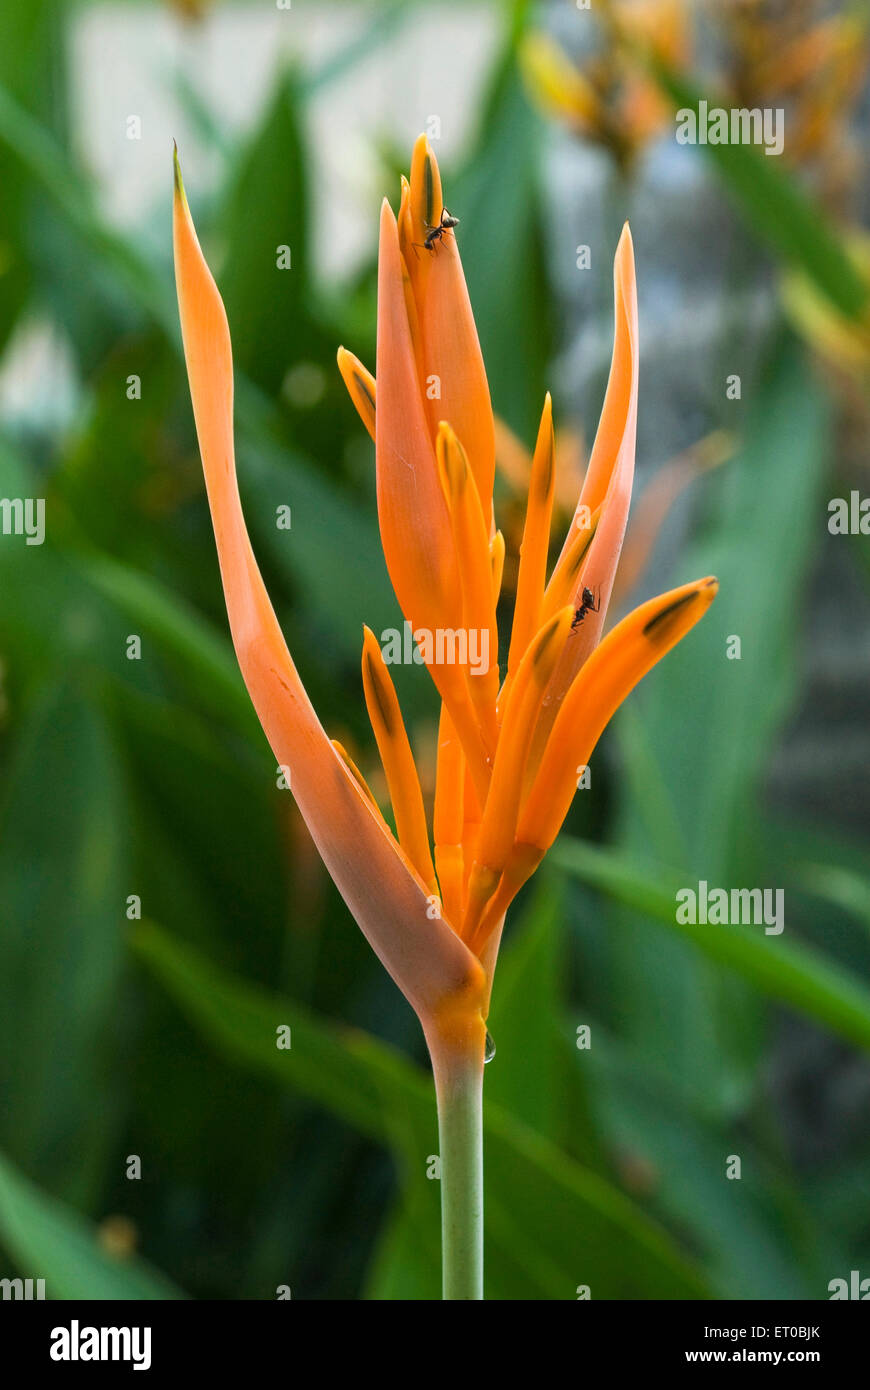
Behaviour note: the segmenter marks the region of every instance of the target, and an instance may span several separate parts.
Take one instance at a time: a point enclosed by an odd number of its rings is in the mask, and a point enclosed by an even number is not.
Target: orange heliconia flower
[[[337,360],[349,393],[376,446],[378,514],[388,574],[441,700],[432,836],[411,748],[387,662],[372,631],[364,629],[362,684],[392,803],[395,836],[351,757],[321,727],[287,649],[252,552],[240,505],[233,449],[233,379],[229,329],[221,298],[201,252],[178,172],[174,216],[176,274],[185,356],[233,643],[248,689],[277,761],[290,769],[291,788],[326,866],[370,943],[419,1016],[432,1052],[483,1051],[490,987],[505,910],[558,835],[583,769],[610,717],[642,677],[703,615],[717,592],[715,579],[700,579],[643,604],[601,638],[626,524],[633,478],[638,372],[637,312],[632,242],[626,226],[615,256],[615,341],[603,411],[576,511],[559,559],[548,578],[547,561],[555,480],[552,410],[547,396],[534,452],[506,668],[500,671],[496,617],[505,547],[493,517],[495,430],[487,380],[453,228],[446,225],[439,170],[428,141],[419,137],[396,217],[386,201],[381,209],[376,376],[342,347]]]

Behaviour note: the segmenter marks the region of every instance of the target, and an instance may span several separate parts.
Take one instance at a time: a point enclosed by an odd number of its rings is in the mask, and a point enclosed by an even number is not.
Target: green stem
[[[464,1052],[435,1050],[433,1059],[438,1109],[441,1180],[443,1300],[481,1300],[483,1296],[483,1180],[482,1103],[483,1047],[476,1045]]]

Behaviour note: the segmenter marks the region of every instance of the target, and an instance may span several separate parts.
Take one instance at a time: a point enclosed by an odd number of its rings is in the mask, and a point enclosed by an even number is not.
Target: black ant
[[[571,627],[572,631],[581,624],[588,611],[598,612],[600,605],[600,600],[598,600],[591,589],[585,586],[582,591],[580,607],[576,611],[572,620]]]
[[[458,226],[460,219],[451,215],[445,206],[442,210],[440,221],[437,225],[426,223],[427,230],[423,244],[414,243],[415,246],[422,245],[423,250],[434,251],[436,242],[440,241],[443,237],[445,232]]]

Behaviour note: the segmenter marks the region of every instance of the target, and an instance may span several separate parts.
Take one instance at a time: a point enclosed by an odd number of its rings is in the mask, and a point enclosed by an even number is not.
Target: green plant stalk
[[[444,1300],[483,1300],[483,1144],[482,1107],[483,1049],[476,1038],[473,1046],[460,1051],[436,1049],[432,1053],[438,1112],[441,1185],[442,1240],[442,1296]]]

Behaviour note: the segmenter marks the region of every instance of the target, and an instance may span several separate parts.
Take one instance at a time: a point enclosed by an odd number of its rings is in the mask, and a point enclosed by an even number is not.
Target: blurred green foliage
[[[352,923],[309,847],[248,702],[228,641],[175,318],[166,202],[137,236],[114,232],[68,135],[62,65],[67,7],[39,0],[3,8],[0,38],[0,346],[30,319],[52,325],[74,361],[75,397],[69,420],[35,412],[5,423],[0,438],[0,496],[46,498],[46,545],[0,537],[0,904],[0,1272],[46,1278],[52,1296],[272,1298],[280,1284],[302,1298],[434,1298],[439,1289],[438,1188],[425,1174],[436,1145],[435,1106],[416,1023]],[[785,1018],[810,1039],[821,1028],[848,1047],[870,1051],[868,878],[860,852],[811,825],[785,825],[763,812],[763,776],[797,694],[803,611],[822,533],[820,497],[832,465],[832,403],[799,345],[780,332],[771,343],[737,460],[699,486],[704,523],[672,582],[716,571],[722,594],[705,622],[649,679],[606,740],[600,778],[547,867],[516,909],[497,977],[491,1025],[498,1052],[486,1076],[487,1297],[572,1299],[582,1283],[598,1298],[826,1297],[828,1279],[870,1260],[870,1134],[813,1167],[797,1163],[764,1073]],[[370,453],[333,364],[339,340],[374,362],[374,265],[327,291],[310,274],[310,205],[318,167],[306,134],[306,103],[399,20],[394,4],[372,12],[370,30],[321,73],[282,73],[251,136],[236,142],[213,110],[197,108],[227,170],[216,196],[200,207],[191,170],[188,191],[228,309],[236,352],[239,479],[251,531],[280,619],[325,726],[368,751],[358,667],[361,624],[392,626],[397,617],[378,542]],[[527,106],[513,59],[523,6],[515,6],[464,167],[445,171],[465,230],[463,253],[497,411],[530,442],[559,330],[542,251],[542,121]],[[791,905],[787,942],[740,928],[677,929],[673,885],[694,880],[784,885]],[[841,297],[843,253],[802,214],[785,249]],[[413,724],[431,734],[435,703],[420,672],[407,672],[399,690]],[[105,1219],[121,1214],[134,1224],[142,1257],[112,1254]],[[287,389],[288,370],[302,365],[319,387],[310,401]],[[293,273],[273,274],[275,242],[293,241]],[[729,665],[719,655],[728,633],[743,634],[744,660]],[[275,530],[275,508],[291,504],[292,532]],[[742,1182],[725,1180],[727,1155],[742,1156]],[[142,636],[143,660],[126,660],[128,634]],[[725,179],[750,178],[723,150]],[[126,1180],[128,1156],[142,1157],[142,1181]],[[292,1049],[275,1049],[279,1025],[292,1027]],[[141,898],[144,921],[127,920],[130,894]],[[126,398],[128,375],[142,378],[142,400]],[[781,208],[806,196],[777,183]],[[590,1051],[576,1045],[584,1023],[595,1037]]]

